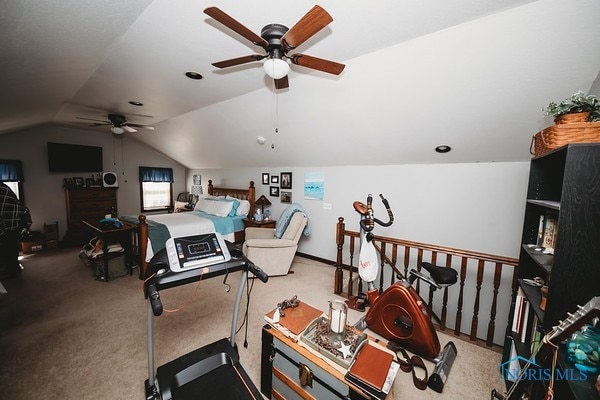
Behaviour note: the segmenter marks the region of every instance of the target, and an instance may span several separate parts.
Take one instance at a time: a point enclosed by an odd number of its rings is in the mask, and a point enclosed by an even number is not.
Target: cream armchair
[[[246,228],[245,233],[245,241],[242,249],[246,257],[266,272],[269,276],[286,275],[289,271],[298,246],[298,242],[308,221],[305,215],[300,212],[296,212],[292,216],[286,229],[280,239],[274,236],[275,229],[255,228]]]

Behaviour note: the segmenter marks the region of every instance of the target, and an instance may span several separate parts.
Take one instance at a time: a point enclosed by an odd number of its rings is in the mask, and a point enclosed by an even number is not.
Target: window
[[[20,160],[0,160],[0,181],[6,184],[16,195],[19,200],[23,203],[22,188],[22,183],[24,180],[23,172],[22,168],[22,164]]]
[[[141,196],[141,212],[150,211],[173,210],[173,197],[172,192],[173,174],[173,170],[169,168],[139,167],[140,186]]]

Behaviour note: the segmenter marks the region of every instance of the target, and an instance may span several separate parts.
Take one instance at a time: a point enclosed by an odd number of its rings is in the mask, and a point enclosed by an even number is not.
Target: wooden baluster
[[[442,311],[440,319],[440,330],[445,331],[446,327],[447,310],[448,296],[448,287],[447,287],[443,289]],[[452,255],[450,254],[446,254],[446,261],[445,265],[447,268],[451,268],[452,262]]]
[[[428,310],[430,314],[431,316],[433,312],[433,295],[435,290],[433,286],[431,285],[430,284],[429,289]],[[436,265],[437,261],[437,253],[436,251],[432,251],[431,256],[431,264]]]
[[[476,294],[474,306],[474,310],[471,329],[470,339],[474,342],[477,338],[478,317],[479,309],[479,304],[481,288],[483,277],[484,268],[485,260],[479,260],[478,265],[477,275],[476,290]]]
[[[461,258],[460,285],[459,296],[457,310],[455,328],[455,335],[460,335],[461,331],[462,315],[463,300],[464,292],[464,288],[466,276],[466,270],[468,259],[469,258],[463,257]]]
[[[386,246],[386,242],[382,241],[380,245],[380,266],[381,264],[380,272],[379,293],[383,293],[382,292],[384,288],[384,274],[385,258]]]
[[[422,268],[421,266],[423,257],[423,249],[419,248],[417,250],[417,263],[416,270],[420,272]],[[416,283],[415,289],[420,295],[420,280],[418,279],[417,278]]]
[[[355,243],[355,239],[354,237],[350,237],[350,262],[349,271],[348,292],[348,298],[349,298],[354,295],[353,284],[353,275],[354,257]]]
[[[497,303],[497,297],[498,295],[502,272],[502,264],[498,262],[495,265],[494,281],[493,286],[494,286],[493,293],[493,299],[490,314],[490,320],[488,324],[488,328],[486,344],[489,348],[493,345],[493,341],[495,329],[495,322]]]
[[[404,276],[407,280],[408,278],[408,272],[410,261],[410,248],[409,246],[405,246],[405,249],[404,254],[405,252],[404,259]]]
[[[336,268],[334,280],[334,294],[341,294],[343,291],[343,271],[342,267],[343,261],[343,249],[344,241],[345,225],[343,217],[339,217],[338,222],[336,228],[336,235],[337,255]]]
[[[392,260],[393,266],[397,266],[397,254],[398,246],[397,244],[393,244],[392,251]],[[390,285],[391,285],[395,283],[395,273],[393,270],[391,274],[391,278]]]

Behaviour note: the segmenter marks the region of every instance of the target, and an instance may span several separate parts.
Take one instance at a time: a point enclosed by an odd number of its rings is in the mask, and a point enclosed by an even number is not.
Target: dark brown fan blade
[[[289,86],[288,76],[287,75],[282,78],[274,80],[276,89],[281,89],[288,88]]]
[[[292,63],[298,65],[309,68],[332,74],[339,75],[344,69],[346,65],[335,62],[307,55],[301,54],[295,54],[290,57]]]
[[[297,47],[333,21],[333,18],[324,9],[317,5],[316,5],[306,14],[283,36],[281,40],[286,50],[289,50]]]
[[[92,121],[99,123],[103,123],[101,125],[107,124],[111,124],[111,122],[105,120],[101,120],[88,118],[80,117],[75,117],[78,119]]]
[[[256,34],[233,18],[218,8],[216,7],[209,7],[204,10],[204,13],[208,15],[222,24],[231,29],[243,37],[247,39],[256,45],[260,46],[266,49],[269,44],[263,38]]]
[[[260,55],[254,54],[256,55],[250,55],[232,59],[222,61],[211,64],[218,68],[225,68],[238,65],[261,60],[267,56],[263,55]]]

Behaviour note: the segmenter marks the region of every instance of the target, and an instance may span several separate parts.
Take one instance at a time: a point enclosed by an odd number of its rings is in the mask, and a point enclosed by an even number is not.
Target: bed
[[[163,248],[167,239],[172,236],[178,237],[213,232],[218,232],[227,240],[233,242],[241,242],[245,239],[243,219],[254,214],[255,192],[254,182],[250,181],[248,189],[221,188],[213,186],[212,180],[208,180],[208,195],[212,200],[200,198],[193,211],[189,211],[176,213],[132,216],[120,216],[121,220],[138,226],[135,243],[140,267],[140,278],[144,278],[148,262],[154,254]],[[235,209],[239,206],[239,212]],[[230,211],[226,212],[229,206]]]

